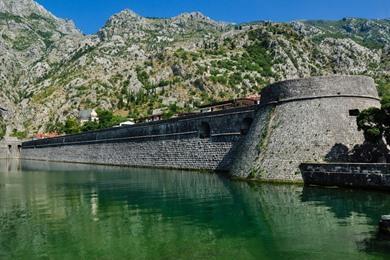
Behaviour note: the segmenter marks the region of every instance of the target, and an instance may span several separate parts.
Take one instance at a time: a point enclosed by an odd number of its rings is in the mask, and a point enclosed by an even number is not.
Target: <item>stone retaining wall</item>
[[[301,173],[305,184],[310,185],[330,186],[353,187],[365,188],[386,189],[390,189],[390,164],[362,164],[340,163],[331,163],[327,164],[302,164],[300,167]]]
[[[242,133],[246,131],[246,120],[253,120],[255,107],[249,107],[213,113],[201,114],[184,118],[177,118],[169,120],[136,125],[61,137],[27,142],[23,143],[22,158],[27,159],[67,162],[73,162],[144,167],[228,171],[233,160],[236,145],[243,136]]]
[[[16,138],[6,138],[0,141],[0,159],[12,159],[19,158],[20,156],[21,144],[20,140],[19,142]]]

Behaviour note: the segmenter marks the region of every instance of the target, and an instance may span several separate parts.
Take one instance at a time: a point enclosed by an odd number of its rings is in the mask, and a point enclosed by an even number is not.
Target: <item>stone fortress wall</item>
[[[335,156],[334,147],[338,144],[350,149],[355,145],[363,143],[363,134],[356,129],[356,113],[371,106],[378,107],[380,104],[374,81],[370,78],[362,76],[326,76],[280,82],[267,87],[261,92],[262,97],[260,106],[229,110],[131,126],[23,143],[21,158],[28,159],[148,167],[207,170],[228,171],[233,177],[269,180],[303,181],[298,166],[304,162],[322,162]]]
[[[20,151],[21,147],[20,142],[11,142],[3,140],[4,141],[0,141],[0,159],[15,159],[19,158],[20,154]]]
[[[14,137],[10,137],[6,136],[0,138],[0,159],[12,159],[19,158],[21,149],[21,141]],[[5,120],[11,116],[9,111],[1,106],[0,107],[0,123],[2,124],[4,120]],[[10,129],[5,130],[9,132],[10,132]]]
[[[305,184],[310,185],[334,186],[349,187],[353,187],[389,190],[390,188],[390,164],[362,163],[339,163],[323,164],[319,163],[313,164],[307,163],[309,164],[301,164],[300,167]]]
[[[19,158],[21,149],[21,142],[15,138],[7,138],[7,137],[1,140],[0,141],[0,159],[15,159]]]
[[[344,151],[350,149],[364,141],[363,134],[357,130],[356,119],[357,112],[370,107],[379,107],[380,103],[373,79],[362,76],[325,76],[279,82],[265,88],[262,92],[261,107],[255,118],[261,118],[251,129],[237,154],[231,172],[233,176],[244,178],[252,178],[269,180],[302,181],[299,165],[304,162],[322,162],[342,156],[334,149],[341,146],[345,147]]]
[[[228,171],[234,157],[235,144],[243,137],[243,133],[247,132],[254,117],[255,107],[248,107],[225,111],[194,115],[183,118],[176,118],[168,120],[135,125],[54,138],[24,142],[21,157],[25,159],[101,164],[143,167]]]

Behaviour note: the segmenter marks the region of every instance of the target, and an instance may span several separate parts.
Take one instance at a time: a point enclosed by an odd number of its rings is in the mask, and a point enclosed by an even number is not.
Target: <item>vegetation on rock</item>
[[[0,102],[16,115],[6,123],[18,131],[32,133],[45,131],[53,121],[63,125],[71,117],[76,118],[80,110],[87,108],[100,108],[111,111],[123,111],[133,118],[149,116],[156,109],[162,109],[167,117],[178,112],[188,112],[203,104],[245,96],[258,92],[269,83],[285,79],[334,74],[361,74],[375,77],[381,96],[390,92],[389,78],[390,58],[390,20],[345,19],[338,21],[315,21],[284,23],[256,22],[249,24],[233,25],[214,21],[199,13],[190,13],[167,19],[154,19],[142,17],[129,10],[114,15],[96,35],[82,35],[71,22],[58,19],[31,0],[8,1],[5,6],[12,4],[18,7],[4,10],[0,13],[0,72]],[[95,125],[87,125],[89,129],[95,129]]]
[[[371,160],[383,162],[390,161],[390,96],[387,96],[382,99],[381,108],[370,108],[360,112],[359,116],[357,118],[358,129],[363,131],[365,139],[367,144],[365,153],[369,155]]]
[[[28,134],[26,131],[18,131],[17,129],[13,129],[13,130],[10,136],[13,137],[15,137],[22,140],[26,138]]]
[[[64,123],[58,122],[54,123],[50,123],[47,125],[45,130],[48,132],[54,132],[60,134],[76,134],[82,132],[92,131],[97,130],[108,128],[116,126],[125,121],[126,121],[126,117],[118,116],[119,115],[114,115],[112,111],[105,110],[101,109],[96,110],[99,120],[100,121],[89,121],[81,124],[78,118],[71,116],[66,119]]]

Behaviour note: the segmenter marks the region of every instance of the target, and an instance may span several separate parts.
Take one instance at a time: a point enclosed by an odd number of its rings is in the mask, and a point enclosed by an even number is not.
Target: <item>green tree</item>
[[[371,108],[364,110],[358,115],[357,120],[358,129],[364,132],[365,141],[376,146],[380,150],[382,155],[388,160],[390,148],[390,96],[387,96],[382,99],[381,104],[381,108]]]
[[[179,112],[179,108],[175,103],[170,105],[169,104],[168,110],[165,112],[164,113],[163,117],[164,119],[168,119],[170,118]]]
[[[92,131],[100,129],[99,128],[99,123],[95,121],[87,121],[89,122],[85,122],[81,127],[81,131],[84,132]]]
[[[28,134],[27,131],[18,131],[17,129],[13,129],[12,133],[11,134],[12,137],[15,137],[19,139],[24,139],[26,138]]]
[[[125,117],[114,115],[112,111],[107,110],[97,109],[96,111],[98,115],[99,121],[98,125],[98,129],[100,129],[109,128],[119,124],[127,120]]]
[[[99,121],[99,129],[106,128],[108,128],[112,126],[111,124],[113,116],[113,114],[112,112],[107,110],[97,109],[96,111],[98,115]]]
[[[46,132],[51,133],[56,133],[60,134],[64,133],[64,123],[63,123],[56,121],[57,122],[50,121],[46,126]]]
[[[128,118],[117,115],[113,115],[111,122],[111,126],[110,127],[118,125],[121,123],[126,121],[127,119]]]
[[[67,134],[75,134],[80,132],[81,131],[81,127],[79,122],[76,118],[72,117],[69,117],[65,122],[63,132]]]

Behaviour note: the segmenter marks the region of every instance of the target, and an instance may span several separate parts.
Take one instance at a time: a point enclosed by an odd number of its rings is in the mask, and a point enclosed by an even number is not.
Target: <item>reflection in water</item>
[[[289,185],[254,185],[238,182],[232,182],[216,175],[176,171],[119,168],[111,167],[26,161],[0,161],[0,258],[135,258],[139,259],[186,258],[270,259],[283,258],[374,258],[389,257],[390,253],[382,247],[376,251],[374,244],[377,220],[390,203],[387,194],[356,191],[311,188]]]
[[[334,213],[337,218],[343,223],[349,219],[355,219],[355,216],[363,216],[367,219],[366,223],[374,227],[369,234],[356,242],[359,249],[373,254],[378,253],[390,254],[390,237],[379,233],[377,228],[381,215],[389,214],[390,206],[390,194],[387,192],[377,191],[379,192],[359,190],[360,191],[345,189],[326,189],[315,187],[304,187],[302,194],[302,201],[305,202],[310,201],[315,202],[316,205],[328,207],[330,211]]]
[[[367,238],[363,240],[360,244],[361,249],[367,252],[372,254],[381,253],[384,255],[389,254],[390,250],[390,236],[378,233],[376,233],[375,236],[370,237],[372,238]]]
[[[388,212],[385,211],[390,209],[390,193],[378,191],[379,192],[360,190],[359,191],[348,189],[326,189],[315,187],[304,187],[302,194],[302,202],[315,202],[316,205],[329,207],[330,210],[340,219],[346,219],[350,218],[355,214],[363,215],[367,217],[371,224],[377,224],[381,216]]]

